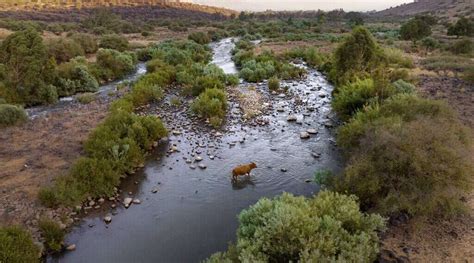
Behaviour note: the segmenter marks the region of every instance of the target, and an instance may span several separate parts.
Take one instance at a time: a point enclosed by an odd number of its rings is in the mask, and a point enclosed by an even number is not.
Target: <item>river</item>
[[[65,241],[69,244],[76,244],[76,251],[66,252],[48,260],[48,262],[199,262],[215,252],[225,250],[229,241],[235,241],[238,224],[237,216],[241,210],[253,204],[262,197],[272,197],[285,191],[300,195],[311,196],[319,191],[319,187],[307,179],[312,179],[316,170],[323,169],[339,170],[341,162],[334,140],[332,126],[334,117],[330,105],[332,87],[321,73],[310,69],[307,77],[300,81],[286,81],[281,84],[289,86],[289,95],[270,95],[264,82],[255,87],[270,99],[269,109],[262,118],[266,118],[270,124],[263,126],[242,122],[238,103],[230,100],[229,115],[225,128],[219,132],[195,126],[196,120],[182,108],[174,109],[163,105],[152,109],[163,119],[170,130],[176,131],[151,154],[142,172],[127,178],[123,184],[121,198],[128,197],[139,198],[142,202],[127,209],[121,206],[115,209],[107,208],[95,212],[84,218],[79,226],[73,228]],[[235,73],[236,69],[231,60],[232,41],[225,39],[211,46],[214,52],[213,63],[224,69],[226,73]],[[243,178],[235,184],[231,180],[231,171],[236,165],[255,162],[258,166],[249,178]],[[300,138],[300,132],[312,127],[319,133],[306,140]],[[112,222],[107,225],[102,220],[106,213],[113,213]],[[287,122],[288,114],[296,114],[298,122]],[[202,162],[187,163],[186,159],[194,160],[197,155],[203,158]],[[167,153],[172,144],[179,152]],[[245,90],[250,86],[243,82],[239,88]],[[207,169],[194,168],[199,164],[205,164]]]

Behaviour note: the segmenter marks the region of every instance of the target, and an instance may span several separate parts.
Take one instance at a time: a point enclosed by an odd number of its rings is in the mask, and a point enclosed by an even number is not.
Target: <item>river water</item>
[[[305,80],[282,82],[283,86],[289,86],[289,92],[286,96],[269,94],[264,82],[255,87],[270,99],[269,109],[261,118],[268,120],[269,125],[261,126],[242,122],[238,103],[231,99],[228,122],[219,135],[216,131],[195,127],[195,120],[183,109],[160,106],[150,109],[163,119],[172,132],[168,141],[162,143],[148,159],[143,171],[127,178],[123,185],[122,199],[128,196],[141,199],[141,204],[125,209],[122,205],[115,209],[106,208],[90,215],[68,235],[66,242],[76,244],[76,251],[63,253],[47,261],[54,262],[199,262],[215,252],[225,250],[229,241],[235,241],[239,212],[263,197],[272,197],[285,191],[300,195],[311,196],[320,189],[317,185],[308,181],[318,169],[340,170],[341,161],[334,142],[332,129],[333,119],[330,104],[332,87],[318,71],[310,70]],[[230,54],[233,44],[229,38],[212,45],[214,56],[213,63],[221,67],[228,73],[236,73]],[[249,178],[243,178],[235,184],[231,180],[231,171],[236,165],[255,162],[258,166]],[[306,140],[300,139],[300,132],[313,127],[319,133]],[[102,219],[106,213],[113,213],[112,222],[107,225]],[[287,122],[289,113],[298,116],[298,122]],[[172,153],[167,152],[172,144],[180,151]],[[199,164],[207,165],[207,169],[194,168]],[[244,83],[238,88],[245,90],[249,86]],[[200,162],[194,161],[197,155],[204,159]],[[191,164],[184,159],[193,160]]]

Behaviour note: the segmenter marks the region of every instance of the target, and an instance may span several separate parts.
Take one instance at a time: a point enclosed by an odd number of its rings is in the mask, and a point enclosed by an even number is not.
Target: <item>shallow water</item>
[[[48,261],[55,262],[197,262],[218,251],[225,250],[229,241],[234,241],[238,223],[237,214],[262,197],[272,197],[285,191],[300,195],[310,196],[320,190],[316,184],[306,182],[319,169],[339,170],[341,162],[330,130],[332,115],[330,103],[332,87],[321,74],[311,70],[305,80],[285,82],[290,88],[290,95],[283,97],[268,94],[264,83],[255,87],[272,100],[267,114],[262,117],[270,121],[268,126],[244,124],[240,121],[241,114],[237,102],[231,101],[229,119],[222,137],[206,130],[193,127],[193,122],[184,111],[177,110],[162,116],[168,127],[183,133],[170,136],[169,141],[162,143],[149,159],[143,171],[126,179],[122,199],[129,196],[128,192],[132,192],[132,197],[141,199],[142,203],[126,209],[122,207],[117,208],[111,224],[107,225],[102,221],[103,216],[113,210],[98,212],[87,218],[68,235],[67,242],[77,244],[76,251],[62,254]],[[219,44],[213,45],[215,53],[213,62],[229,70],[231,42],[224,40]],[[232,169],[237,165],[254,161],[258,166],[249,178],[242,178],[236,183],[232,183],[230,176]],[[319,133],[306,140],[300,139],[300,132],[309,128],[317,129]],[[204,157],[200,163],[187,164],[184,159],[194,159],[193,155]],[[298,116],[300,124],[287,122],[287,117],[290,113]],[[180,152],[165,154],[171,144],[176,145]],[[207,169],[191,169],[190,165],[206,164]],[[318,158],[313,157],[315,152],[322,155]],[[249,87],[244,84],[240,88],[244,90]],[[280,106],[285,112],[278,112]],[[151,193],[157,187],[158,193]]]

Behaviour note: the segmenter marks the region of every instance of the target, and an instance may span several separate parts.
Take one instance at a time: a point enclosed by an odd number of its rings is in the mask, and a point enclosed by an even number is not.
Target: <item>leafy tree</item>
[[[383,57],[382,52],[370,32],[366,28],[360,27],[356,27],[351,34],[337,49],[334,54],[334,68],[331,70],[330,75],[331,79],[338,84],[343,84],[356,79],[357,78],[363,78],[372,73],[383,64]]]
[[[470,36],[474,35],[474,21],[473,23],[470,19],[463,17],[461,17],[456,23],[448,28],[448,35],[452,36],[453,35],[458,36],[456,37],[463,36]]]
[[[384,220],[378,215],[367,215],[361,212],[356,197],[344,195],[327,191],[323,191],[313,198],[296,197],[287,193],[273,199],[262,198],[254,205],[239,214],[239,227],[237,231],[237,246],[230,246],[227,252],[214,254],[206,262],[374,262],[378,252],[378,239],[377,231],[384,230]]]
[[[401,29],[400,30],[400,35],[403,40],[410,40],[416,43],[417,41],[429,36],[432,34],[430,25],[423,19],[418,18],[414,18],[402,25]]]
[[[0,49],[0,61],[4,66],[4,81],[5,87],[0,90],[0,96],[5,97],[8,101],[30,105],[54,102],[57,98],[54,97],[55,87],[48,85],[54,82],[55,77],[55,61],[48,58],[48,52],[38,32],[32,29],[28,29],[9,35],[2,43]]]
[[[431,51],[438,47],[439,45],[438,41],[435,39],[431,37],[426,37],[421,40],[421,46],[425,48],[427,52],[428,51]]]
[[[128,49],[129,48],[129,44],[128,40],[124,37],[116,34],[109,34],[111,35],[106,35],[101,38],[100,41],[99,46],[100,48],[109,49],[113,49],[122,52]]]

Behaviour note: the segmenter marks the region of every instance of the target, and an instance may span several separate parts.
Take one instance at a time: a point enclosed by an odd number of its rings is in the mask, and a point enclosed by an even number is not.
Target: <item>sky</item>
[[[225,7],[237,10],[241,10],[262,11],[270,9],[273,10],[315,10],[319,9],[324,10],[332,10],[341,8],[347,11],[361,11],[382,10],[387,8],[405,3],[413,2],[413,0],[195,0],[192,2],[199,4],[203,4],[215,6]]]

